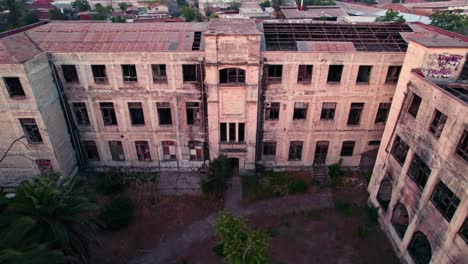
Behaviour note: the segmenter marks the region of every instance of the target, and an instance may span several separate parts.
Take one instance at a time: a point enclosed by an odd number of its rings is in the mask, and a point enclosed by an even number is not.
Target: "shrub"
[[[232,166],[230,160],[221,154],[219,157],[211,161],[209,164],[207,179],[202,182],[202,189],[203,193],[208,194],[214,195],[218,197],[222,197],[227,187],[226,180],[231,176],[232,172]]]
[[[358,237],[363,238],[367,235],[368,231],[366,227],[364,226],[359,226],[356,231]]]
[[[125,180],[119,170],[113,170],[111,171],[99,174],[99,179],[98,179],[96,188],[98,192],[103,193],[109,195],[120,193],[121,193],[126,189],[127,185],[126,181]]]
[[[378,208],[376,208],[372,206],[368,207],[366,207],[362,210],[364,210],[364,216],[367,224],[371,225],[375,225],[378,224]]]
[[[336,200],[335,203],[335,208],[337,211],[345,216],[350,216],[352,213],[352,209],[351,204],[345,201],[340,200]]]
[[[282,196],[288,193],[289,189],[289,186],[291,182],[291,179],[287,174],[279,172],[268,172],[267,175],[269,183],[271,187],[272,191],[275,195]]]
[[[333,187],[334,186],[337,186],[341,184],[341,178],[344,174],[345,173],[341,170],[342,160],[341,158],[338,163],[333,164],[328,167],[328,173],[332,182]]]
[[[212,249],[213,252],[218,256],[223,258],[224,256],[225,258],[224,249],[224,245],[223,243],[219,243],[215,245]]]
[[[303,193],[307,191],[307,184],[305,181],[298,179],[294,179],[290,182],[288,190],[289,193]]]
[[[134,216],[134,205],[128,196],[123,194],[113,197],[109,204],[103,208],[98,217],[102,224],[104,229],[115,231],[127,226]]]

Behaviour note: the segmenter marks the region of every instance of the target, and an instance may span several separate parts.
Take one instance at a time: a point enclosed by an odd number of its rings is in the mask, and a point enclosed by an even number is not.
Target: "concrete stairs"
[[[314,166],[313,169],[313,175],[314,175],[313,179],[321,182],[325,182],[330,180],[328,173],[328,168],[325,166]]]

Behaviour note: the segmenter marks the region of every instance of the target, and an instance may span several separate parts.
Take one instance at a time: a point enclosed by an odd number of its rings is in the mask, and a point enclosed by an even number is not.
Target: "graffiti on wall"
[[[424,66],[422,67],[422,71],[425,76],[429,78],[438,79],[443,79],[441,80],[448,79],[457,78],[460,72],[462,67],[461,63],[464,58],[464,55],[452,54],[430,54],[426,59]]]

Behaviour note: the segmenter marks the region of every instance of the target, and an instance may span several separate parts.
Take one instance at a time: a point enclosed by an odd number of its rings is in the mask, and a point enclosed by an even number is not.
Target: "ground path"
[[[227,191],[225,197],[225,209],[238,216],[243,216],[265,214],[277,214],[283,211],[289,211],[294,210],[298,211],[305,210],[331,208],[333,207],[332,196],[330,190],[323,190],[318,193],[310,193],[298,195],[290,195],[257,202],[247,206],[241,206],[242,191],[240,177],[236,175],[230,179],[230,187]],[[218,216],[218,213],[214,213],[201,220],[195,222],[189,225],[184,229],[165,240],[152,249],[145,255],[134,259],[129,262],[132,264],[166,264],[171,263],[189,249],[191,245],[200,242],[213,235],[213,226]]]

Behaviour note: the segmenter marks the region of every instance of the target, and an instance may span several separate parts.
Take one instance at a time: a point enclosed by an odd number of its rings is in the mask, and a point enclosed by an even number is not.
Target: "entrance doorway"
[[[318,141],[316,145],[316,148],[314,158],[314,166],[325,166],[326,162],[327,155],[329,143],[328,141]]]

